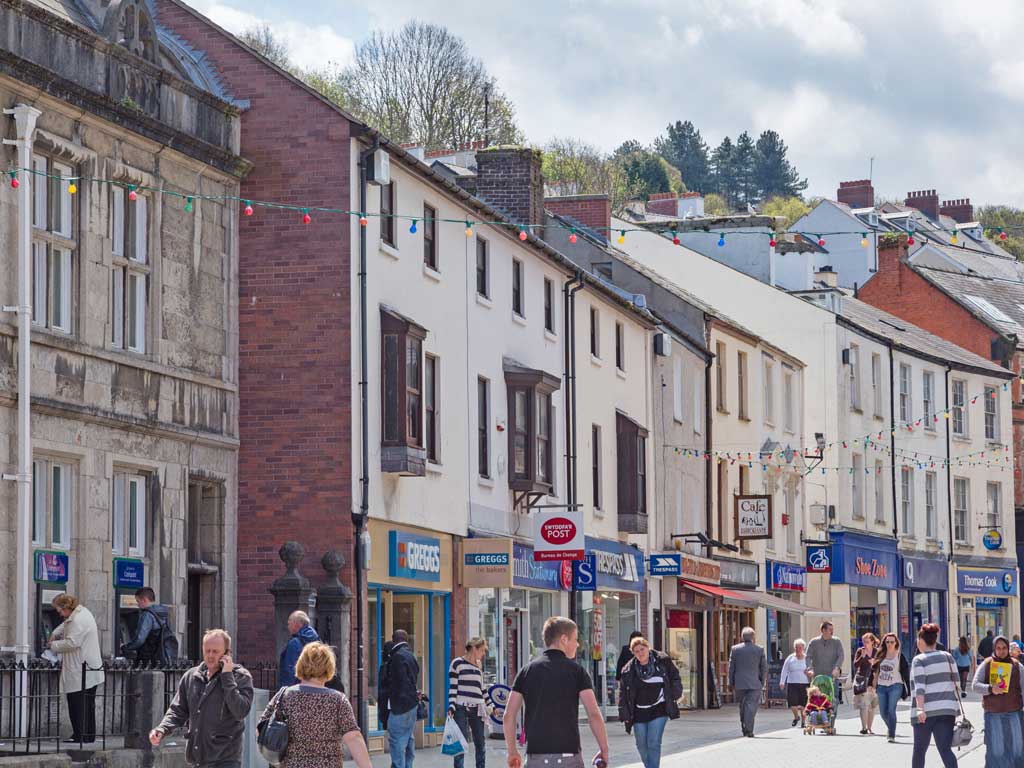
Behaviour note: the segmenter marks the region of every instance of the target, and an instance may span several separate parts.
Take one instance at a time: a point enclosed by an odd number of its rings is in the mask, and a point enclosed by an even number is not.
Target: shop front
[[[1018,575],[1015,567],[992,568],[968,566],[957,564],[956,575],[959,604],[958,626],[961,633],[968,637],[971,646],[976,648],[981,639],[991,630],[995,636],[1002,634],[1009,636],[1019,628],[1014,626],[1011,608],[1018,593]]]
[[[450,659],[452,616],[451,611],[453,544],[452,535],[370,519],[371,565],[368,576],[367,649],[369,692],[369,721],[372,736],[382,734],[376,697],[378,669],[381,663],[383,645],[397,629],[405,630],[409,635],[409,644],[419,663],[421,671],[420,688],[430,699],[430,714],[417,738],[418,743],[432,745],[440,742],[446,717],[447,671]]]
[[[596,590],[576,592],[576,617],[580,632],[580,658],[590,672],[599,701],[608,717],[617,714],[618,692],[616,677],[616,664],[620,650],[628,641],[630,633],[641,629],[641,597],[646,587],[643,552],[634,547],[620,542],[586,537],[586,553],[595,555],[596,575]]]
[[[766,576],[766,591],[773,597],[783,602],[766,605],[767,640],[766,648],[769,664],[781,664],[793,649],[793,642],[801,636],[802,615],[804,610],[801,604],[801,597],[806,590],[807,575],[805,567],[785,562],[767,560],[765,568]]]
[[[846,635],[849,643],[847,659],[852,659],[864,633],[871,632],[879,636],[891,630],[894,592],[898,587],[898,556],[895,540],[852,531],[839,531],[830,533],[833,544],[833,560],[830,578],[833,594],[833,608],[843,604],[849,608],[849,622]],[[839,626],[836,626],[836,637],[840,636]]]
[[[714,596],[699,587],[705,585],[710,587],[719,586],[721,579],[721,565],[716,561],[682,553],[681,560],[682,579],[662,580],[662,594],[667,606],[667,625],[664,650],[671,658],[679,671],[683,689],[680,706],[689,710],[706,707],[709,699],[706,688],[708,661],[708,639],[707,632],[716,600]]]
[[[898,593],[899,639],[904,654],[910,660],[916,653],[916,633],[924,623],[937,623],[941,629],[940,637],[949,648],[957,641],[948,632],[946,611],[949,576],[948,562],[944,559],[938,559],[916,556],[900,555],[900,589]]]

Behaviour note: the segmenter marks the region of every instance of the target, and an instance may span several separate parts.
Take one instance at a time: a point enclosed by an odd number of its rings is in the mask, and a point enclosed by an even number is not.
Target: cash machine
[[[69,572],[69,558],[66,552],[50,550],[35,550],[33,554],[34,565],[33,572],[35,587],[35,655],[39,658],[48,647],[50,636],[54,630],[63,620],[52,604],[53,598],[65,591]]]
[[[131,640],[138,624],[139,612],[135,596],[135,591],[145,585],[145,566],[142,560],[127,558],[115,558],[113,563],[114,583],[114,619],[115,655],[120,656],[120,647]]]

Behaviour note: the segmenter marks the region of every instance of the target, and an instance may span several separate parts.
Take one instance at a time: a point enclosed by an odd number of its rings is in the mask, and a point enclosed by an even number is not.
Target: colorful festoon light
[[[718,241],[717,242],[717,246],[720,247],[724,247],[725,245],[725,237],[724,233],[720,233],[720,236]]]
[[[308,213],[308,209],[302,209],[303,215],[302,222],[306,225],[310,224],[312,220],[310,214]]]
[[[525,229],[521,229],[519,233],[519,238],[522,242],[527,240],[527,233]]]
[[[472,237],[473,233],[472,227],[472,223],[466,220],[465,225],[464,235],[468,238]]]
[[[820,247],[824,247],[826,242],[824,237],[820,235],[819,234],[818,240],[818,244]]]
[[[1001,241],[1005,241],[1008,237],[1007,233],[1004,232],[1002,228],[998,228],[998,236]]]
[[[618,244],[624,244],[625,238],[625,230],[620,230],[620,234],[617,240]]]
[[[10,175],[11,178],[10,185],[12,188],[17,189],[20,185],[20,183],[16,176],[16,172],[11,170]]]
[[[416,234],[417,230],[417,220],[413,219],[409,228],[409,232],[412,234]]]
[[[772,232],[770,240],[768,245],[772,248],[775,248],[777,245],[776,233]]]
[[[578,239],[574,228],[572,228],[569,235],[568,240],[571,244],[576,244]]]
[[[73,196],[77,191],[77,187],[73,180],[68,184],[68,193]]]
[[[129,185],[128,189],[129,189],[128,199],[131,201],[137,201],[137,196],[136,189],[134,185]]]
[[[364,214],[360,214],[359,221],[360,226],[364,227],[367,226],[368,221],[365,215]]]
[[[193,213],[193,197],[187,197],[186,202],[184,208],[185,212],[189,213]]]
[[[951,234],[950,239],[950,243],[954,245],[958,243],[958,237],[956,233],[955,232]]]
[[[867,235],[866,233],[862,233],[861,239],[860,243],[861,247],[866,248],[868,245],[868,240]]]
[[[244,212],[243,210],[245,216],[253,216],[253,208],[250,201],[246,200],[245,203]]]
[[[910,229],[908,235],[907,244],[910,245],[914,245],[915,243],[914,234],[914,230]]]

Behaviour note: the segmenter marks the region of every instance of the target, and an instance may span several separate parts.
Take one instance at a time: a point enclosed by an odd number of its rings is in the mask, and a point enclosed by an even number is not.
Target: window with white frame
[[[774,389],[774,361],[769,355],[763,355],[763,395],[764,421],[769,424],[774,424],[775,419],[774,404],[775,406]]]
[[[938,490],[936,473],[930,471],[925,474],[925,493],[926,529],[926,537],[930,539],[936,539],[938,534],[937,525],[937,494]]]
[[[783,399],[784,417],[783,424],[786,431],[792,433],[795,431],[795,373],[793,369],[783,364]]]
[[[969,544],[969,480],[965,478],[954,478],[954,491],[953,495],[954,511],[954,538],[956,543]]]
[[[877,459],[875,463],[874,486],[875,521],[884,524],[886,520],[885,505],[885,479],[883,473],[883,463]]]
[[[913,469],[905,466],[900,468],[901,499],[900,497],[901,511],[901,529],[904,535],[910,536],[914,536],[913,503]]]
[[[675,421],[682,423],[684,419],[684,391],[683,368],[683,360],[676,356],[673,360],[673,414]]]
[[[33,225],[31,246],[33,291],[32,300],[32,324],[37,327],[50,329],[70,334],[73,330],[72,321],[75,265],[77,261],[77,229],[75,197],[71,191],[76,169],[43,155],[33,154],[32,165],[34,172],[31,216]]]
[[[145,557],[147,549],[147,536],[149,520],[149,502],[146,475],[128,472],[115,472],[114,477],[112,527],[112,550],[115,554]]]
[[[992,387],[985,387],[984,392],[984,413],[985,435],[986,440],[995,441],[999,440],[999,431],[998,408],[997,390]]]
[[[863,492],[865,476],[863,455],[854,453],[852,456],[852,515],[854,519],[863,519],[864,515],[864,496]]]
[[[46,459],[33,460],[33,488],[31,532],[33,546],[69,549],[71,542],[71,521],[73,505],[73,493],[72,468],[69,464]]]
[[[911,373],[911,369],[909,365],[901,363],[899,367],[899,413],[901,422],[905,424],[909,423],[912,418],[912,401],[911,388],[912,384]]]
[[[968,414],[966,406],[966,381],[962,380],[953,379],[951,383],[952,406],[951,411],[952,430],[954,435],[960,437],[966,437],[968,433]]]
[[[871,376],[873,408],[873,415],[877,417],[883,417],[883,412],[881,370],[881,356],[877,353],[873,353],[871,360]]]
[[[986,526],[989,528],[1000,528],[1002,524],[1002,511],[1001,506],[1002,502],[1001,483],[995,482],[988,482],[986,485]]]
[[[111,187],[111,217],[112,259],[111,296],[111,346],[144,354],[147,350],[147,326],[149,287],[151,269],[148,250],[148,209],[150,201],[148,195],[136,193],[136,198],[133,202],[123,186]]]
[[[922,373],[923,389],[922,415],[924,419],[924,428],[932,431],[936,430],[934,392],[934,373],[930,371],[926,371]]]
[[[851,344],[848,351],[849,367],[849,378],[848,382],[849,388],[850,408],[856,410],[860,410],[861,406],[860,380],[859,361],[859,348],[856,344]]]

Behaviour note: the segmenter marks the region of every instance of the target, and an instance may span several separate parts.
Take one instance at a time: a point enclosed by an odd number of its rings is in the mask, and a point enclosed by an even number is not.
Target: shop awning
[[[686,587],[709,596],[721,598],[725,603],[748,608],[762,606],[798,614],[804,614],[806,610],[803,606],[768,593],[737,589],[729,589],[718,586],[689,581],[681,580]]]
[[[777,596],[771,593],[766,593],[743,590],[735,590],[735,593],[743,596],[743,599],[752,599],[758,605],[777,610],[800,614],[806,613],[806,608],[799,603],[793,602]]]

